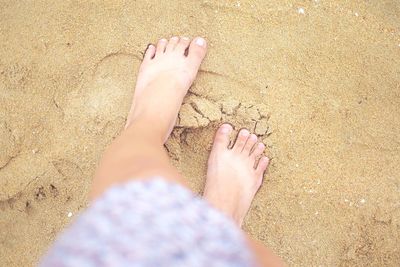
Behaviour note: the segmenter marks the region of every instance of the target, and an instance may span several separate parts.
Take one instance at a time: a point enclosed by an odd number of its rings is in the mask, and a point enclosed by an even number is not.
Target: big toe
[[[230,141],[230,136],[233,130],[232,126],[229,124],[225,123],[220,126],[216,133],[213,145],[213,150],[218,149],[216,150],[224,149],[228,149],[228,148]]]
[[[206,54],[207,48],[206,40],[200,37],[195,37],[190,44],[188,54],[187,56],[193,65],[194,66],[198,68],[200,65]]]

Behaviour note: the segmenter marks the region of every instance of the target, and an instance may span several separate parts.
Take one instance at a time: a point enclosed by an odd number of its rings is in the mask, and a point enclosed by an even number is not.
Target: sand
[[[203,36],[209,41],[209,51],[196,81],[186,98],[179,117],[178,125],[166,146],[176,166],[180,169],[196,192],[202,192],[207,158],[215,129],[223,121],[231,122],[236,128],[247,127],[255,131],[267,145],[272,164],[246,221],[245,229],[275,251],[291,266],[398,266],[400,262],[400,7],[399,1],[277,1],[142,1],[55,1],[0,1],[0,266],[30,266],[36,264],[58,233],[87,206],[87,195],[98,159],[104,149],[122,129],[132,96],[136,73],[145,47],[160,38],[174,35]]]

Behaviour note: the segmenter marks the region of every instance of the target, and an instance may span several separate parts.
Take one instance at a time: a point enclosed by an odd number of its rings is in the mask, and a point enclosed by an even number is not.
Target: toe
[[[154,57],[156,49],[154,45],[153,44],[149,44],[145,51],[144,57],[144,61],[146,61],[150,60]]]
[[[243,149],[250,134],[248,130],[246,129],[241,129],[237,137],[236,141],[232,149],[236,152],[242,152]]]
[[[204,39],[200,37],[197,37],[191,41],[189,48],[188,54],[187,58],[191,61],[193,65],[199,67],[204,57],[205,57],[207,46],[205,39]]]
[[[216,133],[213,145],[213,150],[216,149],[227,149],[229,145],[230,141],[230,134],[232,133],[233,129],[231,125],[225,123],[220,126]]]
[[[173,37],[171,37],[166,47],[166,52],[170,52],[174,50],[176,46],[179,42],[179,37],[175,36]]]
[[[181,39],[180,37],[179,43],[177,45],[175,50],[179,53],[183,55],[183,53],[184,55],[187,48],[188,48],[190,43],[190,39],[187,37],[182,37]]]
[[[265,149],[265,145],[262,143],[258,143],[255,147],[252,153],[251,154],[251,158],[252,156],[254,160],[255,159],[259,157],[264,151]]]
[[[265,156],[260,159],[256,168],[256,172],[259,174],[263,174],[267,168],[269,164],[269,158]]]
[[[157,44],[156,52],[156,56],[163,54],[165,51],[166,46],[167,44],[167,40],[165,39],[160,39]]]
[[[255,134],[251,134],[248,139],[244,147],[243,152],[247,154],[245,155],[250,155],[250,153],[255,144],[256,144],[257,140],[257,136]]]

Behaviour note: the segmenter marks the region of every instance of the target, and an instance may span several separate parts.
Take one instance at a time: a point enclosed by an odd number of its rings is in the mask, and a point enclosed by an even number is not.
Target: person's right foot
[[[162,39],[158,41],[157,46],[149,45],[145,53],[143,61],[140,67],[134,94],[132,106],[130,110],[125,128],[128,128],[135,121],[141,119],[148,124],[154,125],[155,131],[158,130],[164,143],[172,130],[184,97],[195,78],[201,63],[206,53],[206,43],[204,39],[199,37],[191,40],[185,37],[172,37],[169,41]]]
[[[230,135],[233,130],[231,125],[227,124],[223,124],[218,130],[216,134],[213,146],[208,162],[207,176],[204,194],[204,198],[216,207],[235,220],[240,227],[255,195],[262,183],[264,173],[269,163],[268,157],[262,156],[258,162],[258,159],[265,150],[265,145],[257,142],[257,136],[244,129],[239,132],[237,139],[232,149],[228,148],[230,141]]]

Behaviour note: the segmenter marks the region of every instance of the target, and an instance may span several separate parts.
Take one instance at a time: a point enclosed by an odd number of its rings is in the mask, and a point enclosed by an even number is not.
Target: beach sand
[[[277,1],[181,1],[55,1],[1,1],[0,8],[0,266],[30,266],[35,265],[59,232],[88,206],[87,195],[96,165],[103,150],[123,128],[131,100],[138,67],[147,44],[173,35],[206,37],[209,44],[208,54],[180,112],[178,124],[166,146],[173,160],[196,192],[201,192],[206,168],[206,162],[214,132],[221,122],[230,122],[238,129],[245,127],[255,131],[266,144],[272,163],[245,223],[244,229],[271,248],[291,266],[400,266],[400,5],[398,1]]]

